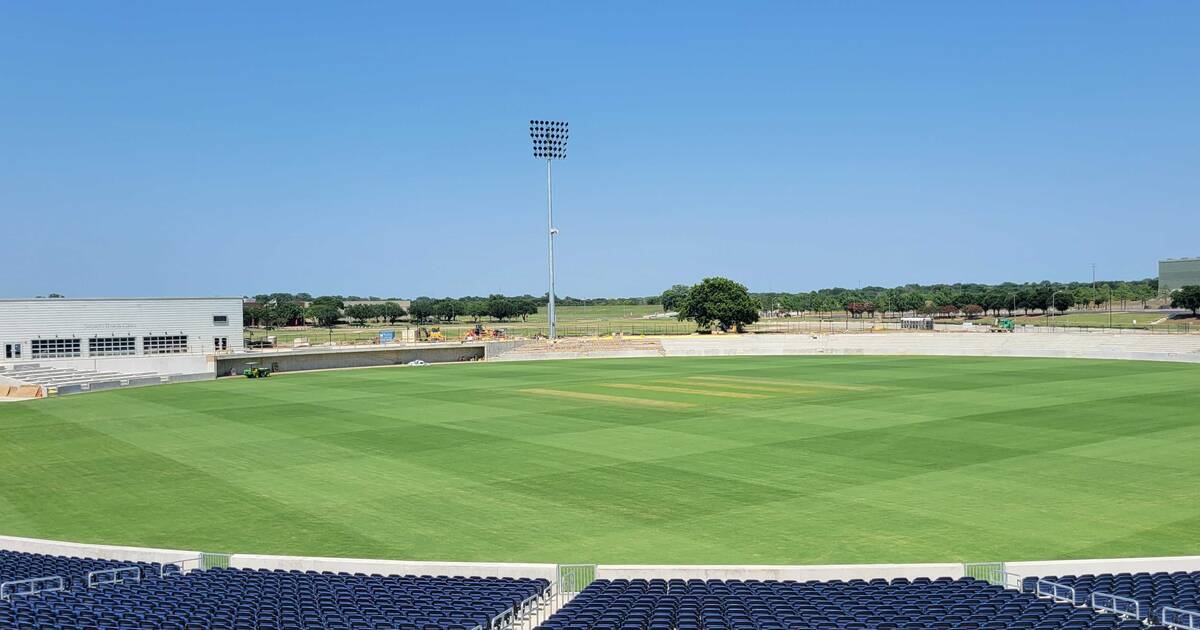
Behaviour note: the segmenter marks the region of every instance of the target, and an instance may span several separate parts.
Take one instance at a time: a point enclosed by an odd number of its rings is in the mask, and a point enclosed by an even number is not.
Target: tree
[[[415,322],[422,322],[431,318],[434,314],[433,307],[434,301],[429,298],[421,297],[412,301],[408,310],[409,315],[411,320]]]
[[[1098,305],[1100,301],[1099,293],[1094,289],[1089,286],[1076,288],[1073,292],[1074,303],[1081,305],[1085,308],[1093,303]]]
[[[251,305],[243,308],[243,326],[257,326],[265,324],[269,317],[269,313],[267,308],[260,305]]]
[[[500,294],[494,294],[489,296],[487,303],[487,314],[495,320],[503,321],[517,315],[517,306],[514,301]]]
[[[366,320],[371,317],[371,310],[369,305],[361,304],[354,304],[348,305],[344,308],[344,314],[353,320],[359,325],[364,324]]]
[[[270,308],[266,318],[269,326],[285,326],[290,325],[298,320],[302,317],[302,310],[299,305],[291,301],[278,300],[275,305]]]
[[[1139,283],[1134,288],[1135,299],[1141,302],[1143,308],[1148,308],[1148,302],[1155,297],[1157,293],[1156,289],[1147,284]]]
[[[980,305],[986,311],[990,311],[998,316],[1000,310],[1007,305],[1012,305],[1006,294],[998,289],[993,289],[984,293]]]
[[[688,285],[676,284],[662,293],[660,299],[664,312],[677,311],[681,308],[683,303],[686,299],[690,288]]]
[[[983,314],[984,310],[982,306],[977,304],[967,304],[962,309],[963,313],[969,318],[974,319],[979,317]]]
[[[448,298],[434,302],[433,309],[434,314],[439,319],[445,322],[451,322],[458,316],[462,314],[462,309],[458,301],[453,299]]]
[[[1200,307],[1200,285],[1187,285],[1171,293],[1171,307],[1189,309],[1195,317]]]
[[[708,330],[715,322],[724,332],[734,328],[740,333],[746,325],[755,322],[759,319],[757,302],[750,296],[745,286],[728,279],[720,277],[704,278],[700,283],[690,288],[686,299],[680,308],[678,319],[693,319],[701,330]]]
[[[330,304],[326,303],[314,303],[307,309],[306,316],[311,319],[319,326],[329,328],[336,326],[339,320],[340,314],[339,310]]]
[[[1052,306],[1060,312],[1060,314],[1063,313],[1069,309],[1076,303],[1076,299],[1074,293],[1067,291],[1058,291],[1053,296],[1053,302]]]
[[[395,324],[398,320],[406,315],[407,311],[398,303],[394,301],[388,301],[378,306],[379,312],[379,316],[390,324]]]
[[[895,309],[901,312],[915,312],[925,305],[925,301],[920,294],[916,292],[906,291],[898,295],[895,301]]]
[[[311,301],[310,306],[321,304],[329,305],[341,311],[345,306],[343,300],[335,296],[322,296]]]
[[[530,298],[523,298],[516,300],[516,312],[515,314],[521,317],[523,321],[527,321],[528,316],[537,314],[539,309],[536,301]]]
[[[469,317],[475,322],[479,322],[480,318],[488,315],[488,300],[467,300],[464,309],[464,314]]]

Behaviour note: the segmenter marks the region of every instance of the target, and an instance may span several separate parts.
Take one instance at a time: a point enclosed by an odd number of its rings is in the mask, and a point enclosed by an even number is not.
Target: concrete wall
[[[0,549],[4,550],[75,557],[142,562],[177,563],[196,559],[201,555],[199,551],[194,551],[86,544],[7,536],[0,536]],[[193,562],[188,568],[195,567]]]
[[[1024,577],[1034,577],[1113,573],[1192,571],[1200,571],[1200,556],[1180,556],[1174,557],[1103,559],[1044,561],[1026,561],[1005,563],[1006,570]]]
[[[597,579],[713,579],[798,580],[840,580],[884,578],[914,578],[963,577],[963,565],[959,563],[935,563],[929,564],[821,565],[799,566],[771,565],[726,565],[706,566],[692,565],[668,566],[646,565],[600,565],[597,569]]]
[[[372,346],[359,348],[347,347],[314,348],[282,351],[250,352],[219,356],[216,360],[216,368],[218,376],[227,376],[232,372],[239,375],[249,361],[258,361],[259,365],[285,372],[325,369],[399,365],[419,359],[429,363],[458,362],[465,359],[483,359],[485,350],[482,343],[468,344],[451,343],[447,344],[424,344],[417,346],[398,345]]]
[[[427,561],[403,561],[363,559],[235,554],[230,559],[230,567],[242,568],[342,572],[390,575],[414,575],[542,578],[555,582],[557,574],[557,564],[507,563],[470,563]]]
[[[747,579],[770,580],[828,580],[963,577],[963,565],[959,563],[927,563],[919,564],[768,565],[598,565],[597,579]],[[557,578],[557,565],[541,563],[490,563],[382,560],[365,559],[235,554],[230,557],[230,566],[236,568],[344,572],[373,574],[543,578],[553,581]],[[1167,557],[1005,562],[1006,570],[1023,577],[1075,575],[1125,572],[1200,571],[1200,556]],[[13,551],[116,560],[169,563],[184,563],[185,568],[194,568],[199,551],[87,544],[0,535],[0,549]]]
[[[1200,335],[1073,333],[1042,333],[982,334],[918,332],[910,333],[782,335],[696,336],[661,339],[666,356],[807,355],[907,355],[1081,358],[1200,362]]]

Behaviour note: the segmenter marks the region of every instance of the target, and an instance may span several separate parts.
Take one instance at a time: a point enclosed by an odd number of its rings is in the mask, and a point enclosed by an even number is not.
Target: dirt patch
[[[648,399],[584,392],[577,392],[539,388],[517,390],[521,393],[543,396],[585,400],[628,406],[641,406],[645,407],[682,409],[694,407],[692,403]]]
[[[609,387],[669,393],[677,393],[693,395],[746,399],[750,398],[754,399],[767,398],[766,395],[741,392],[720,391],[708,389],[701,389],[669,386],[615,383],[602,384],[602,386]]]

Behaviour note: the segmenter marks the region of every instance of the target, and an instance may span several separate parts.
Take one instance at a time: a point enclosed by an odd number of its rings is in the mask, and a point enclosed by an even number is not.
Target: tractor
[[[1010,333],[1015,331],[1015,323],[1013,319],[1009,318],[1001,318],[997,320],[996,326],[992,330],[996,332],[1008,332]]]
[[[254,362],[247,362],[246,367],[243,371],[243,375],[247,378],[266,378],[270,376],[271,372],[271,368],[260,367],[256,361]]]

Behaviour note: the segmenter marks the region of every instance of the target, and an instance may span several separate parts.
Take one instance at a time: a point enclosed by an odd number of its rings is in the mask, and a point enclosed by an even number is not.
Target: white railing
[[[540,592],[530,596],[516,606],[493,617],[489,623],[488,630],[532,630],[544,622],[559,609],[577,595],[580,589],[576,587],[576,573],[560,571],[560,577],[558,581],[549,585]]]
[[[987,563],[963,563],[963,576],[978,579],[1003,588],[1015,590],[1019,592],[1023,591],[1023,577],[1007,570],[1004,562],[989,562]]]
[[[1102,592],[1093,592],[1089,599],[1090,606],[1094,609],[1119,615],[1123,617],[1131,617],[1137,619],[1142,619],[1140,603],[1135,599]]]
[[[182,575],[194,570],[200,570],[203,566],[204,560],[203,556],[198,556],[194,558],[187,558],[170,562],[164,562],[160,563],[159,572],[159,578],[169,575]]]
[[[61,576],[47,576],[42,577],[10,581],[0,583],[0,600],[8,600],[14,596],[22,596],[33,595],[48,592],[58,592],[66,589],[66,580]]]
[[[140,582],[142,578],[141,568],[137,566],[128,566],[89,572],[86,576],[86,583],[88,588],[93,588],[101,585],[122,583],[127,580]]]
[[[1075,606],[1078,603],[1076,597],[1076,590],[1070,586],[1049,580],[1042,579],[1038,579],[1035,586],[1035,594],[1039,597],[1049,597],[1055,601],[1064,602],[1068,602]]]
[[[1159,619],[1160,624],[1167,627],[1183,630],[1195,630],[1200,629],[1200,613],[1171,607],[1162,607]]]

